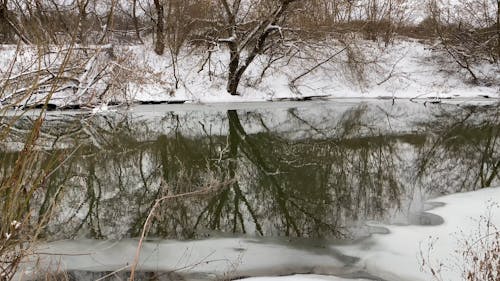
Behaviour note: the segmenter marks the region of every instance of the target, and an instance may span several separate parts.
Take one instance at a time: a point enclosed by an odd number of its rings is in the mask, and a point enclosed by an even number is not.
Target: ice
[[[358,279],[344,278],[332,276],[318,275],[292,275],[292,276],[270,277],[258,277],[243,279],[241,280],[250,281],[368,281],[368,279]]]
[[[500,197],[500,187],[440,197],[430,201],[435,207],[427,212],[444,218],[443,224],[433,226],[415,225],[382,225],[390,231],[386,234],[374,234],[350,245],[330,244],[330,251],[297,247],[282,240],[267,240],[248,238],[225,238],[190,241],[146,241],[143,245],[138,269],[166,271],[181,268],[183,273],[211,274],[215,276],[244,276],[279,275],[290,273],[312,272],[316,274],[327,274],[331,276],[307,275],[294,275],[274,278],[268,277],[247,279],[253,281],[351,280],[334,277],[333,275],[346,276],[355,272],[364,272],[369,275],[389,281],[417,281],[432,280],[429,270],[422,270],[422,264],[429,264],[436,270],[442,265],[441,280],[461,280],[461,270],[466,264],[461,260],[462,242],[478,231],[480,219],[486,216],[493,225],[500,225],[500,212],[494,204]],[[38,250],[41,264],[57,264],[69,270],[111,271],[126,267],[133,261],[138,241],[132,239],[117,241],[84,240],[67,240],[41,245]],[[347,261],[342,257],[349,257],[358,261],[346,268]]]
[[[464,264],[461,258],[463,240],[468,239],[478,231],[478,222],[482,216],[488,216],[492,224],[500,227],[500,213],[497,208],[491,207],[494,202],[498,202],[500,195],[500,187],[465,193],[460,193],[434,199],[430,202],[437,202],[444,203],[444,205],[427,211],[444,218],[444,224],[436,226],[386,226],[391,234],[376,234],[359,244],[340,248],[341,251],[347,254],[356,256],[360,258],[358,265],[374,275],[389,281],[421,281],[432,280],[429,270],[421,270],[424,259],[433,266],[434,270],[438,269],[439,264],[443,264],[444,269],[441,273],[442,279],[448,281],[462,280],[461,271]]]

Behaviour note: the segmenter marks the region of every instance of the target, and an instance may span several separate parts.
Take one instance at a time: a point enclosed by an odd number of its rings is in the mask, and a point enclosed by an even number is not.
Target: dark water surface
[[[210,189],[205,193],[164,200],[155,212],[148,235],[150,241],[205,241],[238,237],[276,243],[310,251],[320,251],[323,243],[349,243],[379,230],[366,226],[365,221],[408,224],[439,224],[441,219],[423,213],[423,200],[431,196],[478,189],[500,183],[500,113],[497,106],[422,105],[405,101],[389,102],[382,101],[360,102],[317,101],[304,103],[289,103],[199,106],[145,106],[97,115],[74,113],[50,113],[44,123],[39,145],[42,162],[65,161],[52,175],[33,204],[40,215],[47,211],[51,201],[59,202],[43,237],[48,242],[69,239],[115,241],[139,237],[146,219],[158,198]],[[0,170],[4,173],[10,169],[35,118],[27,116],[18,121],[5,143],[0,144]],[[70,273],[75,279],[96,279],[115,269],[104,264],[101,269],[90,268]],[[140,278],[154,279],[154,269],[145,269]],[[291,263],[286,273],[308,272]],[[349,258],[330,253],[345,265],[353,262]],[[201,279],[214,279],[207,270]],[[362,271],[349,276],[363,276]]]

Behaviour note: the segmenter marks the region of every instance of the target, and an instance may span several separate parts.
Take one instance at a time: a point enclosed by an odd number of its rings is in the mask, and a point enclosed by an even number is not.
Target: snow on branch
[[[232,36],[227,38],[217,39],[217,42],[220,43],[235,43],[237,39],[236,35],[234,33]]]

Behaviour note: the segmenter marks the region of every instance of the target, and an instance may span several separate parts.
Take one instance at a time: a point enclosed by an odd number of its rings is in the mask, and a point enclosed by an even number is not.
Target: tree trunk
[[[117,0],[112,0],[111,3],[110,10],[108,14],[106,23],[105,28],[103,31],[103,33],[98,43],[101,44],[103,44],[105,39],[107,38],[109,31],[112,31],[113,27],[114,19],[114,15],[115,5],[117,4]]]
[[[273,31],[267,27],[272,26],[276,26],[283,15],[291,3],[297,0],[282,0],[281,4],[273,13],[271,18],[260,23],[260,34],[255,39],[256,43],[248,52],[247,56],[243,62],[240,61],[240,53],[246,44],[239,41],[236,34],[236,20],[234,16],[237,12],[237,9],[233,13],[228,12],[229,23],[231,24],[233,30],[232,33],[232,41],[228,43],[230,51],[230,58],[227,91],[232,95],[238,95],[237,90],[239,84],[244,73],[257,56],[263,52],[266,41],[272,32]],[[227,2],[224,1],[225,5],[227,6]],[[240,47],[240,43],[244,45]],[[229,8],[225,9],[229,11]],[[243,40],[244,43],[247,40]]]
[[[159,55],[163,55],[164,54],[165,46],[164,23],[164,8],[162,3],[159,2],[162,0],[154,0],[155,7],[157,15],[156,32],[155,52]]]
[[[31,44],[30,40],[24,33],[15,21],[15,17],[9,18],[10,17],[8,9],[8,0],[1,0],[0,7],[0,32],[3,33],[6,38],[5,39],[14,42],[14,35],[17,35],[21,41],[27,44]]]
[[[2,43],[9,43],[12,41],[13,33],[8,21],[8,19],[7,0],[3,0],[0,4],[0,34],[4,38],[0,38]]]
[[[136,35],[137,38],[141,44],[145,44],[144,43],[141,37],[139,29],[139,24],[137,15],[136,11],[137,7],[137,0],[133,0],[132,7],[133,11],[132,9],[133,22]]]
[[[81,1],[78,2],[78,10],[79,14],[77,30],[77,43],[83,44],[87,44],[86,35],[86,27],[88,19],[88,15],[87,8],[89,1],[87,0],[83,2]]]
[[[238,78],[238,70],[240,62],[240,55],[236,43],[230,43],[230,56],[229,69],[228,80],[227,91],[232,95],[238,95],[237,90],[239,84],[241,79],[241,74]]]
[[[497,61],[500,61],[500,0],[497,0],[497,14],[496,29],[497,35]]]

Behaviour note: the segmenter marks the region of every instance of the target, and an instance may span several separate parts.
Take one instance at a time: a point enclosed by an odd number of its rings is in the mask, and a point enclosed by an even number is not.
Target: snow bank
[[[307,273],[318,267],[336,268],[340,272],[344,262],[327,251],[318,254],[319,250],[314,251],[295,247],[282,241],[268,241],[261,239],[227,238],[193,241],[148,241],[143,244],[138,270],[167,272],[175,270],[183,274],[210,277],[220,277],[257,276],[264,273],[281,275],[291,272]],[[69,240],[50,243],[39,247],[38,252],[45,253],[40,255],[41,268],[50,265],[72,271],[113,271],[121,269],[126,271],[133,262],[138,241],[130,239],[118,241]],[[35,274],[32,267],[27,266],[24,270],[26,275]]]
[[[179,56],[175,74],[171,59],[168,55],[160,56],[156,55],[150,46],[113,46],[113,54],[120,59],[120,63],[110,62],[114,70],[112,77],[118,77],[113,88],[116,93],[101,95],[103,84],[98,82],[85,91],[89,96],[84,99],[75,97],[69,90],[57,92],[51,99],[51,103],[62,106],[70,106],[76,102],[84,100],[86,104],[133,102],[209,103],[276,101],[287,99],[302,99],[310,97],[346,98],[465,99],[499,98],[499,85],[481,86],[469,84],[467,76],[442,54],[437,54],[425,43],[410,39],[399,39],[387,47],[382,43],[367,41],[360,41],[355,48],[360,56],[366,63],[362,70],[353,70],[348,67],[346,51],[339,52],[344,47],[332,41],[319,43],[317,47],[305,50],[303,56],[290,59],[285,58],[274,63],[262,78],[260,73],[266,68],[267,56],[261,56],[249,67],[242,80],[239,89],[240,96],[231,96],[226,91],[226,73],[228,57],[227,53],[221,50],[212,54],[209,67],[203,50],[190,51]],[[0,51],[0,66],[8,66],[14,51],[15,46],[1,46]],[[37,55],[26,47],[15,71],[27,71],[23,64],[30,65],[29,55]],[[483,65],[480,72],[499,82],[499,72],[490,66]],[[315,69],[300,79],[291,88],[290,81],[311,69]],[[339,54],[317,69],[315,65],[338,52]],[[309,53],[313,53],[315,57],[311,58]]]
[[[488,220],[496,226],[500,226],[500,212],[497,205],[500,197],[500,187],[471,192],[456,194],[438,198],[429,202],[435,204],[444,204],[427,212],[443,217],[445,222],[438,226],[420,226],[416,225],[406,226],[384,225],[391,232],[387,234],[375,234],[359,243],[347,246],[332,246],[332,249],[338,250],[344,254],[361,258],[357,263],[360,270],[366,271],[372,275],[387,281],[423,281],[434,280],[430,272],[431,266],[443,281],[451,281],[466,280],[462,274],[467,265],[462,258],[463,246],[465,241],[473,242],[478,237],[484,237],[484,232],[485,225]],[[330,279],[326,276],[305,275],[270,278],[250,278],[244,280],[251,281],[302,281],[325,280],[352,280],[350,279]],[[472,249],[479,252],[482,249]]]
[[[271,67],[263,78],[259,79],[262,70],[265,66],[266,56],[261,56],[251,65],[245,74],[239,89],[240,96],[230,96],[225,89],[227,57],[222,51],[213,55],[213,65],[209,73],[206,66],[202,69],[201,65],[204,61],[203,54],[195,54],[180,59],[178,76],[181,77],[180,88],[174,91],[173,99],[204,103],[217,102],[249,102],[294,99],[319,96],[333,98],[364,98],[449,99],[465,98],[469,99],[500,98],[498,85],[488,87],[472,85],[468,83],[466,74],[457,69],[454,63],[446,60],[432,51],[429,45],[413,40],[398,40],[392,45],[385,47],[377,42],[365,41],[359,44],[359,49],[367,63],[363,71],[363,77],[357,77],[346,65],[347,56],[342,52],[328,63],[306,75],[295,83],[296,89],[292,90],[289,82],[306,71],[313,68],[318,62],[341,50],[342,46],[335,47],[335,42],[330,42],[329,47],[317,52],[317,60],[303,59],[295,59],[277,62]],[[158,57],[152,50],[134,46],[130,51],[145,60],[139,64],[149,65],[157,72],[163,72],[163,78],[173,84],[173,74],[168,57]],[[133,97],[136,100],[145,101],[151,99],[152,92],[137,91]],[[485,65],[482,72],[495,75],[489,67]]]
[[[421,270],[424,257],[426,266],[430,263],[436,272],[442,264],[440,273],[443,281],[465,280],[462,276],[462,270],[465,265],[461,257],[464,242],[476,236],[481,226],[480,221],[481,217],[487,216],[495,226],[500,226],[500,213],[497,207],[491,207],[493,203],[500,201],[500,187],[471,192],[456,194],[435,199],[433,203],[445,203],[443,205],[427,212],[444,217],[444,224],[437,226],[386,226],[391,234],[376,234],[359,244],[343,247],[334,247],[347,254],[360,257],[359,266],[374,275],[389,281],[421,281],[432,280],[429,270]]]

